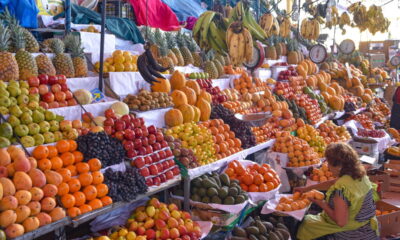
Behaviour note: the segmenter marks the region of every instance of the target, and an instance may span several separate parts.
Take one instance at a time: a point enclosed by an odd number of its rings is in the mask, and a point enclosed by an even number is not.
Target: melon
[[[85,89],[81,89],[77,90],[73,93],[76,98],[77,101],[82,105],[84,105],[92,103],[93,99],[92,93],[89,91]]]
[[[117,102],[111,105],[110,108],[114,110],[115,114],[122,116],[128,114],[129,114],[129,108],[127,104],[123,102],[119,102],[121,101]]]

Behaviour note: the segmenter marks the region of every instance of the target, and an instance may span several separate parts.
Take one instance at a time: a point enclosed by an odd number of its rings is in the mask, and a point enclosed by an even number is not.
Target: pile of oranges
[[[100,170],[102,166],[100,160],[95,158],[91,159],[87,162],[83,162],[84,158],[83,154],[77,150],[77,143],[72,140],[60,140],[53,146],[37,146],[32,153],[37,162],[38,168],[45,172],[50,170],[58,173],[60,180],[55,181],[57,189],[55,190],[60,198],[63,207],[67,209],[67,214],[71,217],[75,217],[110,204],[112,203],[112,199],[108,195],[108,186],[103,183],[104,177]],[[57,180],[57,174],[54,173],[55,177]]]
[[[239,78],[235,79],[234,80],[234,88],[240,92],[241,94],[252,93],[266,90],[268,87],[267,82],[262,82],[261,79],[257,78],[252,79],[251,75],[250,77],[247,72],[243,72]],[[253,82],[254,79],[254,83]]]
[[[104,72],[132,72],[137,71],[137,55],[132,55],[129,51],[125,51],[118,50],[114,51],[111,57],[105,59],[104,64]],[[100,66],[100,62],[96,62],[95,65],[95,71],[99,71]]]
[[[272,190],[278,187],[280,183],[279,177],[275,171],[267,164],[259,165],[255,163],[246,167],[243,166],[243,164],[236,160],[234,160],[228,164],[228,168],[224,171],[229,177],[231,179],[235,179],[239,180],[240,185],[243,190],[249,192],[267,192]]]
[[[312,147],[310,147],[308,143],[304,140],[294,136],[290,135],[290,132],[284,131],[282,132],[276,132],[276,141],[273,147],[273,151],[283,153],[287,153],[289,160],[287,167],[299,167],[308,166],[320,163],[318,152],[317,154]]]
[[[333,176],[332,172],[329,171],[328,165],[325,161],[320,168],[313,168],[313,170],[311,176],[310,175],[311,180],[319,182],[324,182],[326,181],[335,179]]]
[[[291,196],[285,197],[281,197],[277,206],[276,205],[276,210],[279,211],[289,212],[290,211],[294,211],[306,208],[310,203],[309,197],[310,198],[314,199],[323,200],[324,199],[324,195],[323,193],[316,190],[311,190],[311,191],[304,193],[296,192]]]
[[[243,150],[241,140],[235,137],[235,133],[230,130],[230,126],[224,123],[223,119],[212,119],[214,120],[208,120],[199,124],[207,128],[211,133],[213,137],[214,146],[215,152],[217,159],[221,159]]]

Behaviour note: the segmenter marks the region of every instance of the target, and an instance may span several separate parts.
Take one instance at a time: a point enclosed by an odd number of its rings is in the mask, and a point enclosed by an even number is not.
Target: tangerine
[[[78,173],[85,173],[89,172],[90,168],[88,163],[82,162],[80,162],[75,165]]]
[[[81,185],[80,181],[76,178],[74,178],[69,181],[68,182],[70,192],[73,193],[79,191],[81,189]]]
[[[53,157],[50,159],[51,163],[51,169],[54,170],[58,170],[62,168],[63,166],[63,160],[59,157],[55,156],[57,157]]]
[[[93,210],[98,209],[102,207],[103,207],[102,201],[99,199],[96,198],[92,200],[88,203],[92,208]]]
[[[59,153],[64,153],[69,151],[70,149],[70,144],[68,140],[61,140],[56,143],[56,147]]]
[[[75,198],[75,205],[79,207],[80,206],[84,205],[86,201],[86,197],[84,193],[80,191],[76,191],[78,192],[74,192],[73,195]]]
[[[61,183],[58,187],[58,190],[57,195],[62,196],[69,193],[69,185],[65,182]]]
[[[104,181],[104,177],[102,173],[100,171],[96,171],[91,173],[93,178],[93,179],[92,183],[96,185],[102,183]]]
[[[91,173],[87,172],[85,173],[81,173],[78,177],[79,180],[81,184],[81,186],[87,186],[91,184],[92,184],[93,180],[93,175],[92,177]]]
[[[249,187],[249,192],[258,192],[259,191],[259,187],[257,185],[253,184],[252,183]]]
[[[75,204],[75,199],[73,195],[71,194],[66,194],[61,197],[61,203],[63,204],[64,208],[70,208],[74,206]]]
[[[240,188],[241,187],[243,191],[248,191],[248,186],[245,184],[240,184]]]
[[[247,173],[243,176],[242,180],[244,184],[249,185],[253,184],[254,179],[253,175]]]
[[[259,185],[264,182],[264,179],[262,175],[260,174],[256,174],[254,177],[254,184]]]
[[[48,152],[49,152],[48,157],[50,158],[58,156],[58,151],[56,147],[54,146],[47,146]]]
[[[71,176],[76,176],[77,174],[76,168],[75,165],[70,165],[65,168],[68,169],[70,172]]]
[[[113,202],[111,197],[107,196],[102,197],[101,199],[103,206],[106,206],[112,204],[112,202]]]
[[[77,207],[72,207],[68,209],[67,212],[68,216],[72,217],[73,218],[81,214],[81,210]]]
[[[71,173],[69,169],[65,168],[60,168],[62,169],[58,169],[57,171],[63,178],[63,182],[68,182],[71,178]]]
[[[76,151],[76,150],[78,146],[76,141],[74,140],[66,140],[68,141],[70,146],[69,151],[72,152]]]
[[[266,183],[268,190],[269,191],[270,191],[274,189],[275,188],[274,183],[270,182],[268,182]]]
[[[32,154],[34,158],[39,159],[47,158],[49,154],[49,151],[47,147],[42,145],[41,146],[37,146],[33,151]]]
[[[38,166],[39,169],[43,171],[47,170],[51,170],[52,165],[50,160],[46,158],[42,158],[44,159],[41,159],[37,162]]]
[[[87,200],[92,200],[96,198],[97,196],[97,190],[95,186],[91,185],[88,186],[86,186],[83,190],[84,195],[85,194]]]
[[[83,205],[79,207],[79,208],[81,212],[81,214],[82,214],[92,211],[92,207],[91,206],[87,204],[83,204]]]
[[[95,186],[97,191],[97,197],[101,197],[106,196],[109,190],[107,185],[102,183],[103,184],[99,184]]]
[[[82,153],[78,151],[75,151],[71,153],[73,154],[75,159],[75,163],[81,162],[84,158]]]
[[[88,161],[88,162],[90,169],[91,172],[97,171],[101,169],[102,165],[100,160],[96,158],[93,158]]]
[[[262,182],[259,186],[259,191],[261,192],[265,192],[269,191],[267,184],[263,183]]]
[[[70,152],[65,152],[60,156],[63,162],[63,165],[64,167],[74,164],[75,160],[74,155]]]

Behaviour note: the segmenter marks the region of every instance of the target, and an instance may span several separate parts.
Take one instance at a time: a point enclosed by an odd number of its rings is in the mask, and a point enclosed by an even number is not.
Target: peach
[[[179,226],[177,225],[179,225],[177,220],[174,218],[170,217],[168,220],[168,224],[169,228],[175,228]]]
[[[153,219],[148,219],[144,224],[143,226],[147,229],[149,229],[153,227],[155,223]]]
[[[17,215],[15,211],[11,210],[7,210],[0,213],[0,227],[5,228],[10,225],[15,223],[17,219]]]
[[[147,229],[145,233],[147,237],[146,239],[155,239],[156,235],[156,232],[152,229]]]
[[[41,205],[39,201],[33,201],[27,204],[27,205],[30,209],[31,210],[31,214],[29,215],[33,216],[39,214],[41,210]]]
[[[160,230],[166,227],[167,225],[164,220],[158,219],[154,221],[156,222],[155,223],[156,229]]]
[[[18,205],[18,201],[16,197],[12,196],[5,196],[0,202],[0,211],[10,210],[14,210],[16,209]]]
[[[18,223],[22,223],[25,219],[29,217],[31,213],[31,209],[28,206],[24,205],[19,205],[15,211],[15,212],[17,216],[16,222]]]
[[[180,234],[178,229],[177,228],[174,228],[170,229],[170,238],[174,239],[180,237]]]

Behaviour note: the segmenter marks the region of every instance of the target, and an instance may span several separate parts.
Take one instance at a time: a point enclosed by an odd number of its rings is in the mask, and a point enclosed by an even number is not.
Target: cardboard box
[[[379,143],[368,143],[356,141],[352,140],[351,142],[350,140],[350,145],[356,150],[358,154],[362,155],[366,155],[372,157],[377,158],[379,157],[378,144]]]
[[[397,234],[400,233],[400,208],[390,204],[383,201],[378,201],[376,204],[376,209],[382,212],[387,211],[392,213],[390,213],[378,216],[377,217],[380,227],[380,237],[384,237]],[[393,211],[394,209],[394,212],[390,212]]]
[[[372,54],[367,54],[367,60],[368,58],[372,67],[373,68],[377,67],[381,67],[385,66],[386,62],[386,57],[384,53],[376,53]]]
[[[39,15],[43,15],[54,16],[64,11],[64,1],[62,0],[36,0],[36,4],[39,9]]]
[[[386,173],[381,171],[377,171],[374,175],[369,175],[368,173],[368,176],[371,182],[378,184],[380,187],[380,193],[388,192],[390,187],[390,176]]]
[[[389,182],[390,186],[389,187],[389,191],[396,192],[400,192],[400,160],[389,160],[388,162],[384,164],[384,170],[390,177]]]

